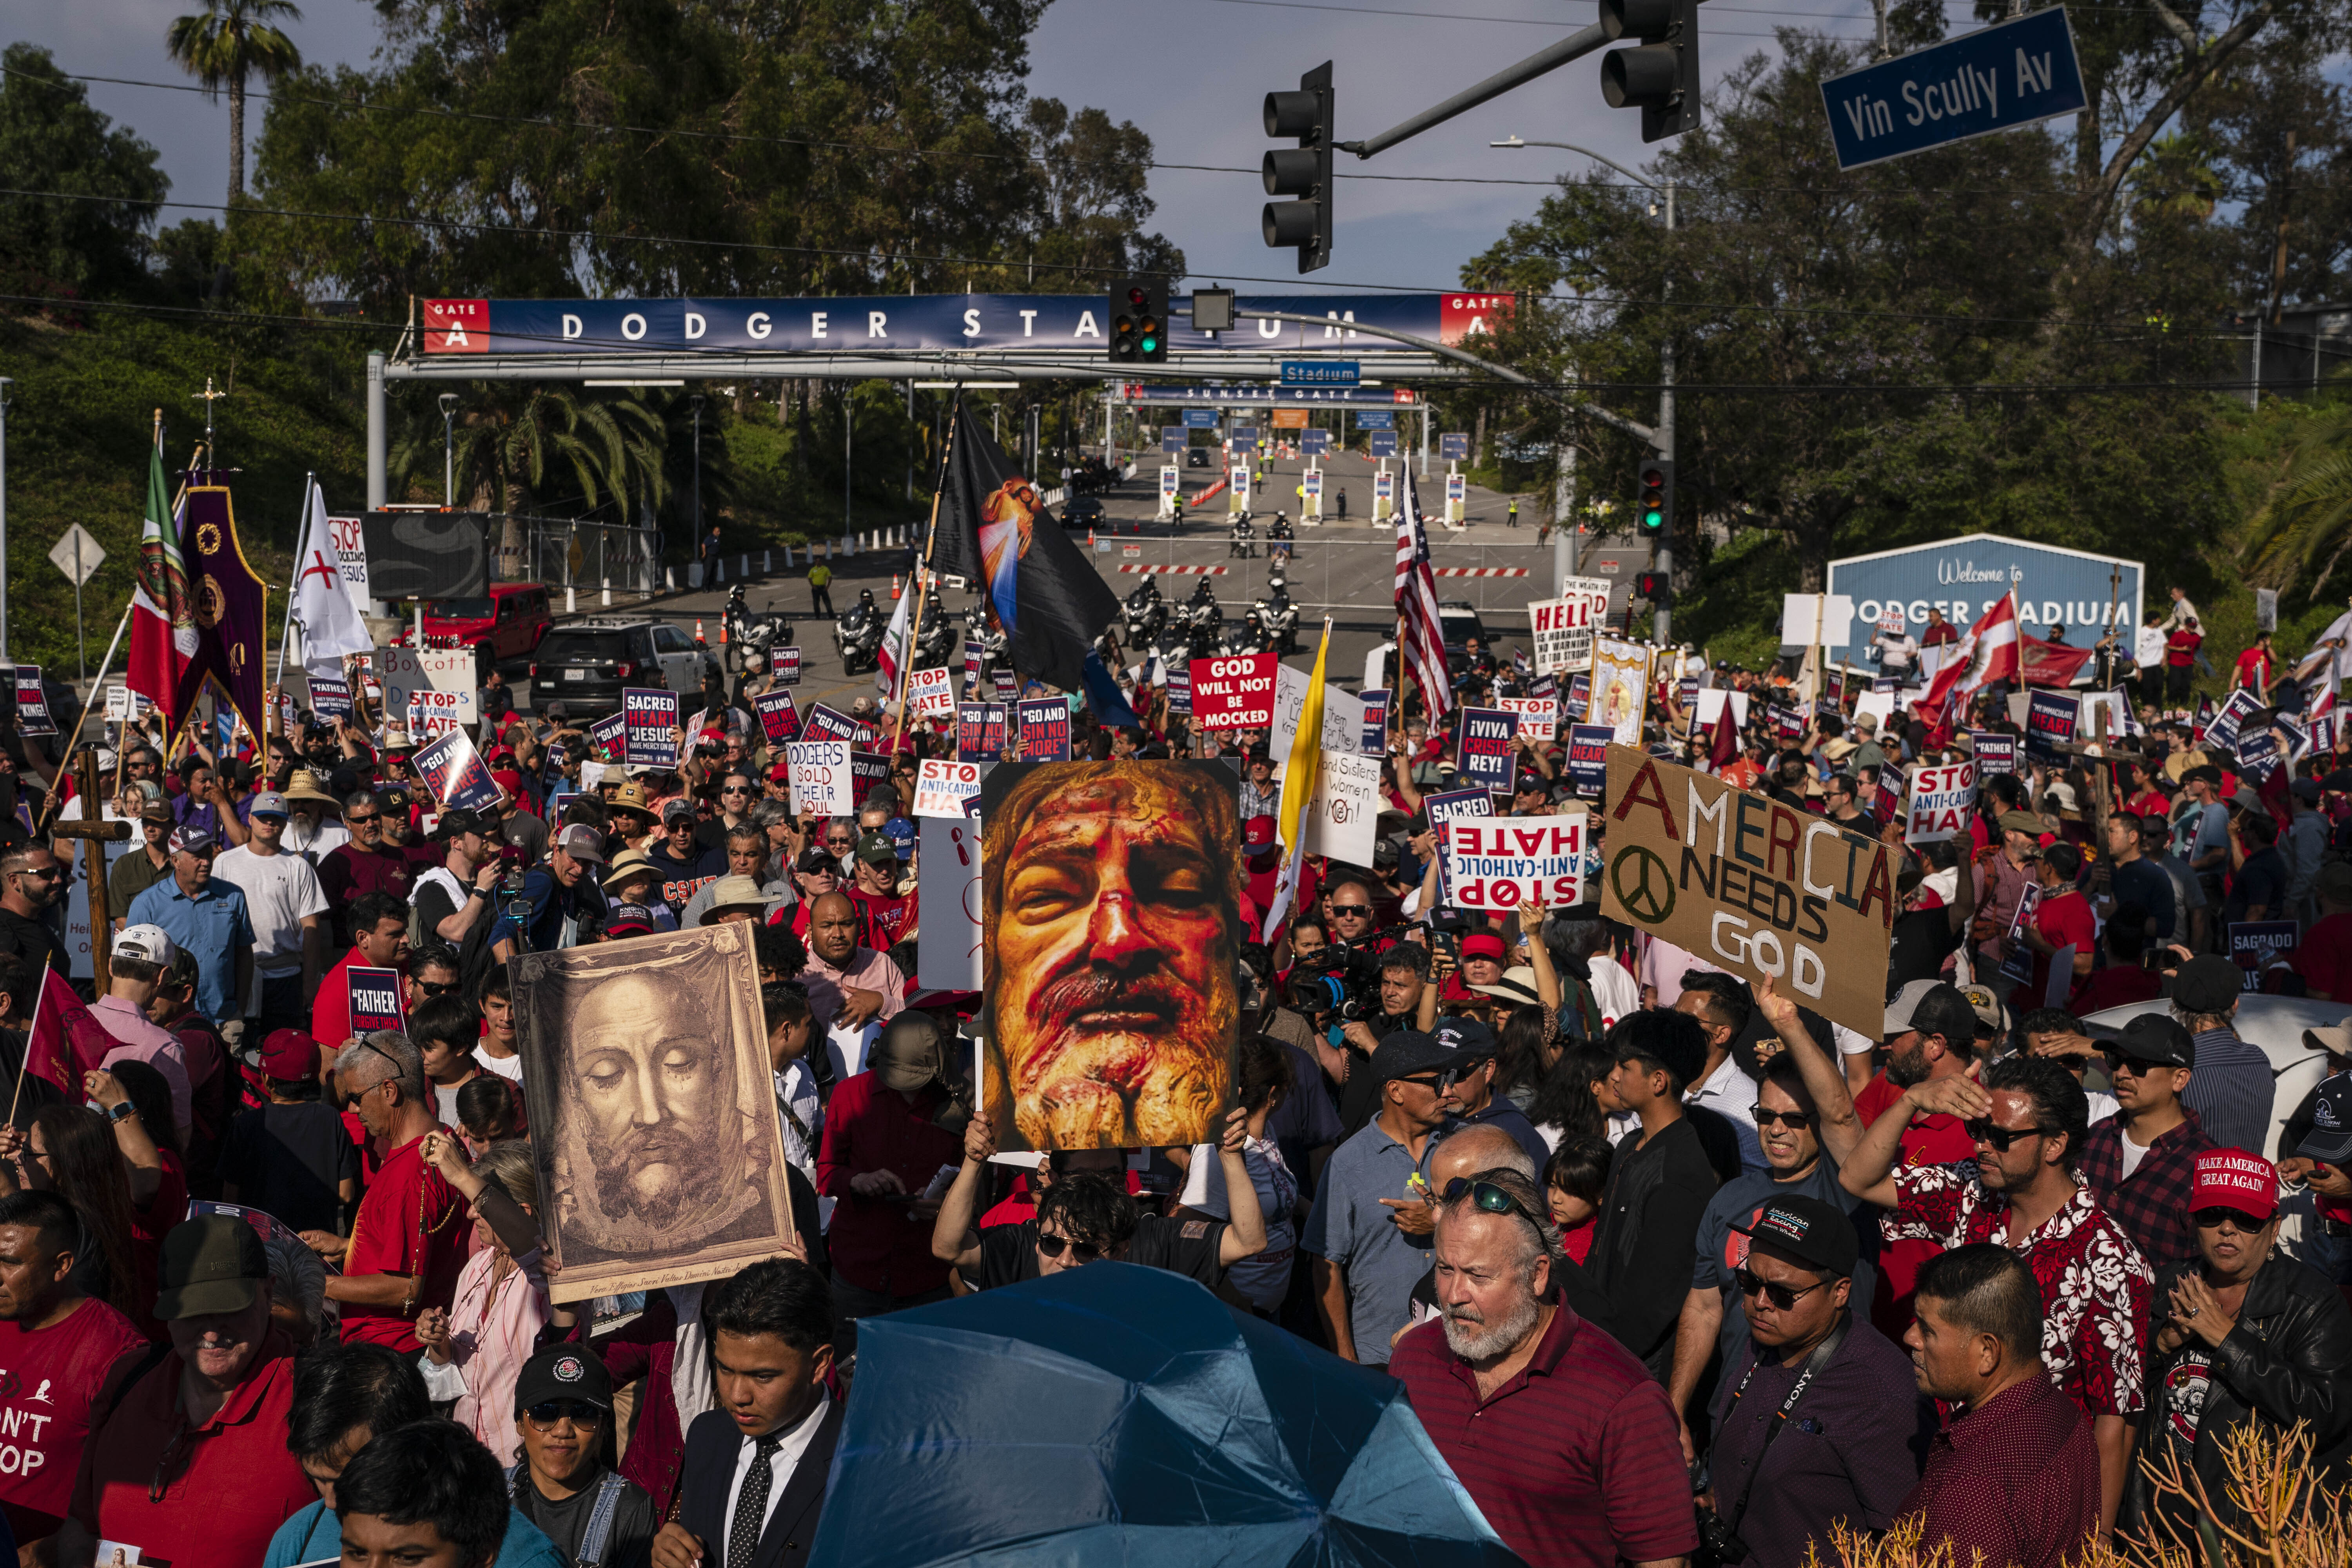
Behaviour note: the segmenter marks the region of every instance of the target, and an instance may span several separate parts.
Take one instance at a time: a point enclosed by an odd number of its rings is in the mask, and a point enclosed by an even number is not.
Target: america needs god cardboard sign
[[[1885,844],[1627,746],[1610,749],[1601,910],[1754,983],[1769,976],[1783,994],[1838,1022],[1873,1037],[1883,1031],[1885,1014],[1885,978],[1895,902],[1894,861]]]

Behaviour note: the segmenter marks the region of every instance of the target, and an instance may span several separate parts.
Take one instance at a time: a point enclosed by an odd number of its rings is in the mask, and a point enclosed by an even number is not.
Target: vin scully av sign
[[[1848,170],[2082,110],[2086,102],[2064,8],[2051,7],[1822,81],[1822,87],[1839,167]]]

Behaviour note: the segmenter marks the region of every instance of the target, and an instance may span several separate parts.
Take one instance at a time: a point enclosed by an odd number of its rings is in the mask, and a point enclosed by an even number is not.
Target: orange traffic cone
[[[1089,531],[1087,548],[1090,552],[1095,549],[1097,542],[1095,529],[1090,526]]]
[[[701,618],[698,617],[695,626],[695,639],[698,644],[702,644],[706,641],[704,626]]]
[[[895,603],[901,597],[902,588],[899,574],[893,574],[891,582],[891,599]]]

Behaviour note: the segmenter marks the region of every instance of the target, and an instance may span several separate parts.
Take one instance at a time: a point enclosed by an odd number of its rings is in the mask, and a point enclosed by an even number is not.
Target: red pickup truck
[[[516,666],[530,661],[551,626],[549,591],[541,584],[529,583],[499,583],[490,584],[488,596],[425,600],[424,610],[425,646],[438,648],[474,647],[480,674],[486,676],[493,666]],[[403,629],[397,640],[404,647],[414,641],[414,624]]]

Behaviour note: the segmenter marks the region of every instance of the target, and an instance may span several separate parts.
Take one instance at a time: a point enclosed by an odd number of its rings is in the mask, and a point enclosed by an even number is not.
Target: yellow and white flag
[[[1261,941],[1272,943],[1293,902],[1302,870],[1307,811],[1318,795],[1320,771],[1325,680],[1331,622],[1327,616],[1302,709],[1293,736],[1277,810],[1277,830],[1286,855],[1263,924]]]

